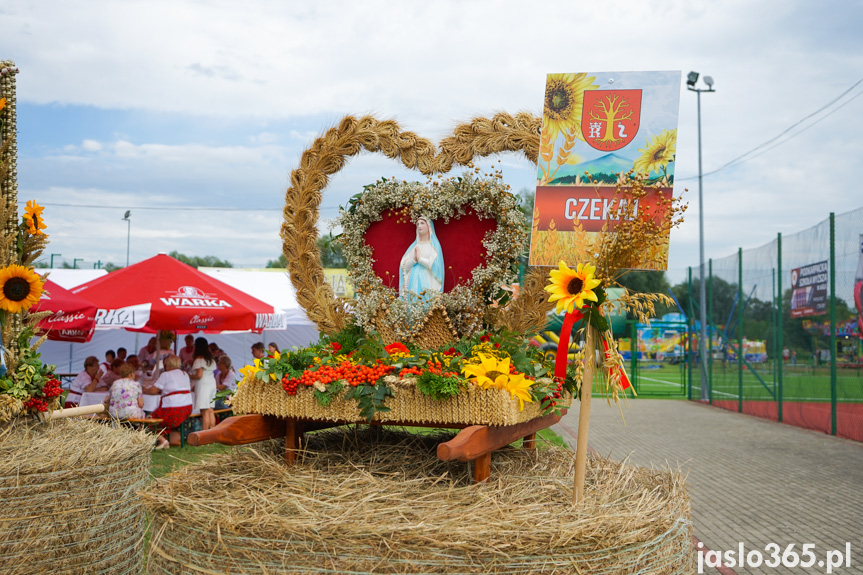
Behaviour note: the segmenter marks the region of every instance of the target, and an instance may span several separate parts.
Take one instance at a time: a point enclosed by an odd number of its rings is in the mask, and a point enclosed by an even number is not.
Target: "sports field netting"
[[[826,219],[814,227],[794,234],[780,235],[768,244],[709,261],[707,273],[709,335],[708,400],[716,406],[863,441],[863,351],[861,343],[863,284],[863,208]],[[693,267],[689,301],[696,307],[689,313],[695,339],[698,334],[698,269]],[[694,342],[690,361],[696,367],[689,387],[692,399],[701,400],[697,353],[701,346]]]

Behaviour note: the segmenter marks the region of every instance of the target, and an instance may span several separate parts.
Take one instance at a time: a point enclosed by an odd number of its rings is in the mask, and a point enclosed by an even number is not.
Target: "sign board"
[[[325,280],[331,287],[336,296],[346,298],[354,298],[354,290],[352,285],[349,280],[346,268],[324,268]]]
[[[546,85],[531,242],[530,265],[555,266],[561,259],[571,264],[591,261],[603,233],[612,233],[620,220],[619,209],[626,196],[617,197],[617,184],[626,173],[641,174],[651,191],[639,200],[633,217],[658,216],[656,201],[661,190],[667,199],[673,192],[678,112],[681,75],[679,71],[655,72],[615,72],[560,74],[548,74]],[[645,246],[645,253],[638,266],[643,269],[663,270],[667,268],[668,242],[668,238],[658,246]]]
[[[792,318],[820,315],[826,313],[827,307],[829,272],[829,265],[827,260],[802,267],[791,269],[791,285],[792,293],[790,314]]]

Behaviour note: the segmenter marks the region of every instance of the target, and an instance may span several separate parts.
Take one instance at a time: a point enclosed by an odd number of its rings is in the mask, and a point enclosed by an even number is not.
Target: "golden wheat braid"
[[[322,332],[332,335],[343,328],[347,317],[344,300],[336,297],[325,280],[317,243],[317,223],[322,195],[330,176],[342,169],[348,159],[363,150],[381,153],[427,175],[448,172],[456,164],[466,165],[475,158],[507,151],[522,152],[532,162],[536,162],[538,153],[541,119],[529,113],[523,112],[514,116],[500,112],[492,118],[476,118],[455,128],[452,135],[442,140],[439,152],[431,141],[401,128],[394,120],[378,120],[371,116],[356,117],[346,116],[338,124],[316,139],[301,157],[299,167],[292,171],[284,211],[284,221],[280,233],[292,283],[296,289],[298,301]]]

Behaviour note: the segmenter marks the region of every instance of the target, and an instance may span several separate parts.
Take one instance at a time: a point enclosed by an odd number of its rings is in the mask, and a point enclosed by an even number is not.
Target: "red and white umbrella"
[[[96,323],[95,317],[97,309],[94,304],[80,296],[76,295],[48,279],[45,282],[40,300],[30,309],[31,313],[49,311],[54,313],[39,322],[37,335],[41,336],[47,333],[49,340],[61,341],[86,342],[91,339]]]
[[[161,254],[73,288],[72,292],[97,304],[96,329],[123,328],[134,331],[154,332],[160,330],[171,330],[180,333],[238,331],[272,329],[286,329],[286,317],[271,306],[209,276],[167,255]]]

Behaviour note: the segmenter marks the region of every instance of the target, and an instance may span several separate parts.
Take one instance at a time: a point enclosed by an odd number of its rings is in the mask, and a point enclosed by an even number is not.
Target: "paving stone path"
[[[746,550],[760,549],[764,554],[765,545],[774,541],[783,549],[792,542],[799,554],[804,543],[812,543],[818,560],[824,560],[829,549],[845,550],[847,541],[851,546],[851,567],[837,567],[832,572],[843,575],[863,575],[863,444],[683,400],[632,400],[622,409],[627,422],[624,426],[617,406],[609,406],[602,397],[593,400],[588,444],[602,454],[619,460],[628,456],[634,465],[680,468],[687,476],[695,535],[710,549],[719,551],[736,550],[742,541]],[[734,567],[735,573],[792,574],[821,574],[828,569],[815,564],[812,568]],[[578,420],[577,405],[554,428],[574,449]]]

